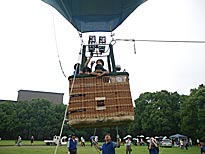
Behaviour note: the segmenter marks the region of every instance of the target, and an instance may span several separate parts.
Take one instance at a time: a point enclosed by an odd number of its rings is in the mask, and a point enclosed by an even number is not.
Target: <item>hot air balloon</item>
[[[110,32],[116,29],[134,10],[140,5],[146,1],[147,0],[41,0],[48,4],[52,6],[61,14],[79,31],[83,33],[86,32]]]
[[[90,36],[89,39],[88,44],[84,44],[82,48],[82,58],[80,67],[80,71],[83,71],[84,65],[86,62],[86,53],[90,53],[95,57],[105,57],[106,59],[109,73],[100,77],[93,76],[92,74],[85,74],[73,75],[68,78],[69,82],[70,98],[68,111],[69,115],[69,125],[75,128],[88,127],[99,127],[116,126],[126,124],[134,120],[134,110],[131,95],[129,81],[129,76],[128,72],[120,72],[118,67],[116,67],[112,43],[106,43],[106,39],[104,36],[100,36],[97,42],[95,36]],[[147,0],[41,0],[52,6],[74,26],[79,33],[94,32],[112,32],[139,6]]]

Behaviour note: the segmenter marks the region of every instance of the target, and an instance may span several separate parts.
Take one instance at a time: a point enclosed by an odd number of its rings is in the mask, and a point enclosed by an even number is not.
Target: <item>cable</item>
[[[65,124],[66,119],[68,111],[68,107],[69,105],[67,102],[66,108],[64,113],[64,117],[61,128],[59,138],[61,138],[64,124]],[[74,73],[74,76],[72,81],[71,88],[69,95],[69,99],[68,103],[70,101],[70,97],[72,93],[75,81],[76,77],[76,75],[78,74]],[[58,140],[57,143],[54,154],[58,153],[57,152],[57,150],[59,146],[59,141],[61,140]],[[80,61],[81,53],[82,52],[79,53],[78,62]]]
[[[119,135],[119,130],[117,125],[116,128],[117,135]]]
[[[79,36],[81,40],[81,48],[83,46],[84,42],[82,37],[82,33],[78,31]]]
[[[94,147],[98,153],[99,154],[101,153],[99,149],[98,148],[97,146],[96,148],[96,144],[99,144],[95,141],[96,129],[95,127],[93,135],[94,137],[94,139],[92,139],[92,143],[94,146]]]
[[[136,54],[136,51],[135,42],[148,42],[163,43],[191,43],[200,44],[198,43],[203,44],[205,43],[205,41],[188,41],[184,40],[186,41],[182,40],[183,41],[177,40],[142,40],[128,39],[114,39],[116,40],[112,40],[111,43],[114,42],[113,45],[118,41],[130,41],[134,43],[134,54]]]
[[[117,39],[114,41],[125,41],[140,42],[158,42],[173,43],[205,43],[205,41],[193,41],[179,40],[143,40],[129,39]]]
[[[62,72],[65,78],[67,78],[64,72],[61,62],[58,49],[57,40],[55,28],[54,18],[53,11],[52,13],[53,19],[54,35],[55,40],[56,48],[57,53],[60,66]],[[67,115],[68,109],[69,104],[67,103],[67,105],[64,113],[64,117],[61,128],[59,138],[62,138],[61,137],[62,133],[64,124],[65,124],[66,119]],[[82,48],[83,44],[82,34],[80,32],[79,34],[81,41],[81,46],[78,59],[78,63],[80,61],[81,53]],[[72,93],[72,91],[73,89],[76,76],[76,74],[75,72],[71,87],[71,90],[69,94],[69,101],[67,102],[71,101],[70,100],[70,96]],[[57,150],[59,146],[60,139],[59,140],[58,139],[57,143],[54,154],[58,153],[57,152]],[[62,1],[63,5],[64,7],[64,4]],[[69,15],[70,19],[71,21],[71,18]]]
[[[136,54],[136,52],[135,41],[133,41],[134,43],[134,54]]]
[[[159,154],[162,154],[164,147],[160,148],[163,150],[160,150]]]
[[[56,49],[59,63],[60,67],[61,70],[65,78],[67,78],[62,66],[62,64],[60,58],[58,47],[56,34],[55,25],[54,19],[53,10],[52,12],[53,24],[54,36]]]

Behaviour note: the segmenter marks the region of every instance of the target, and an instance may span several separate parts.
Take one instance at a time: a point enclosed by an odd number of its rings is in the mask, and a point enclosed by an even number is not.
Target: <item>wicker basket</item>
[[[69,77],[70,93],[71,93],[70,97],[69,108],[69,125],[75,128],[90,127],[102,127],[122,125],[126,124],[134,120],[134,113],[129,84],[128,73],[124,72],[116,73],[101,77],[95,77],[87,75],[82,75],[78,76],[74,79],[73,76]],[[72,91],[71,90],[72,84],[74,80],[74,84]]]

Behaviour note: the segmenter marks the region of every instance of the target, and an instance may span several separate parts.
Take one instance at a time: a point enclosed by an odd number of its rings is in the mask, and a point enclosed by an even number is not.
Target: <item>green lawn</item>
[[[44,146],[44,142],[42,141],[37,141],[33,142],[36,144],[34,146],[30,146],[30,141],[23,141],[23,146],[19,147],[15,145],[15,141],[9,141],[11,140],[7,141],[0,141],[0,154],[54,154],[55,148],[55,146]],[[160,154],[200,154],[200,149],[195,146],[191,147],[187,150],[184,149],[182,150],[178,148],[161,148],[160,146]],[[91,148],[89,143],[86,143],[87,146],[85,147],[78,146],[78,154],[98,154],[98,153],[94,147]],[[148,151],[146,146],[132,146],[133,151],[132,154],[148,154]],[[57,154],[67,154],[67,150],[66,146],[60,146],[58,149]],[[121,146],[121,147],[116,149],[116,154],[125,154],[125,146]]]

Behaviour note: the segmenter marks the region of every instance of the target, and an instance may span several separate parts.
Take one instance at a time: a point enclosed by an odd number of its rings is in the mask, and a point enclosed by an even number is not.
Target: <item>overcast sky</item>
[[[73,65],[79,60],[80,41],[77,30],[57,12],[48,5],[39,0],[7,0],[0,2],[0,99],[11,100],[16,100],[20,89],[52,92],[65,93],[64,103],[68,102],[68,81],[63,75],[59,66],[57,50],[58,49],[63,68],[67,76],[71,75],[73,71]],[[136,54],[134,54],[133,42],[117,42],[114,47],[116,63],[121,65],[122,69],[126,69],[130,75],[130,82],[133,99],[136,99],[142,92],[153,92],[163,90],[167,90],[171,92],[176,91],[181,94],[189,94],[190,88],[197,88],[199,84],[205,83],[205,44],[173,43],[164,43],[136,42]],[[183,40],[205,41],[205,0],[149,0],[139,7],[128,17],[126,21],[115,30],[115,39],[128,39]],[[87,38],[89,34],[83,34],[84,41],[87,42]],[[55,43],[54,26],[56,31],[57,48]],[[105,34],[109,39],[110,33]],[[97,33],[97,36],[101,35]]]

